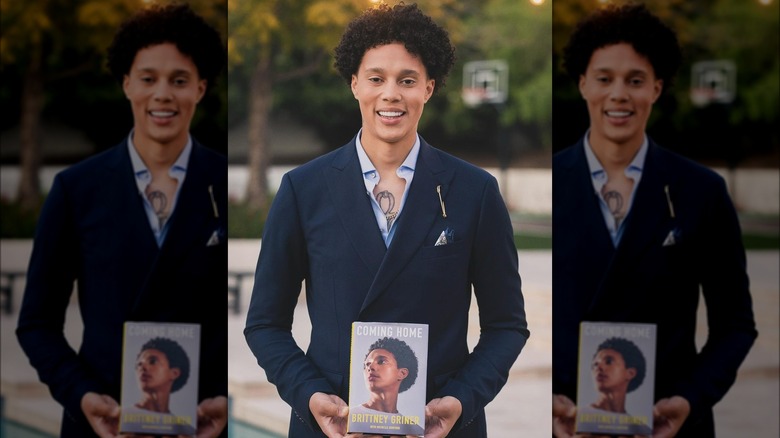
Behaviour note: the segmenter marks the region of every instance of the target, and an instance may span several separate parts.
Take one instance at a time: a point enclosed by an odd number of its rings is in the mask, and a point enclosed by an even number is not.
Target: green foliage
[[[773,235],[750,233],[745,233],[742,237],[744,247],[748,250],[780,250],[780,235],[775,234]]]
[[[231,124],[247,118],[248,92],[254,65],[264,56],[268,56],[273,66],[273,107],[275,112],[288,114],[314,128],[328,145],[337,147],[354,135],[360,124],[358,107],[344,81],[339,78],[332,66],[333,60],[331,54],[348,22],[374,3],[369,0],[299,0],[284,3],[267,0],[229,0],[230,37],[229,42]],[[461,100],[462,68],[466,61],[503,58],[508,61],[510,70],[510,98],[501,116],[501,125],[512,130],[522,130],[533,139],[537,149],[550,148],[551,86],[552,57],[550,51],[551,1],[535,7],[528,1],[504,0],[484,0],[469,2],[454,0],[418,0],[419,7],[447,29],[457,49],[457,62],[448,80],[448,85],[429,102],[420,123],[420,131],[428,140],[445,149],[484,148],[496,127],[492,108],[470,109]],[[318,65],[313,73],[284,82],[296,72],[313,63]]]
[[[518,250],[548,250],[552,248],[552,236],[548,235],[524,234],[515,234],[514,239],[515,245]]]
[[[696,159],[734,164],[750,156],[770,156],[780,151],[780,137],[776,123],[780,115],[780,27],[780,2],[773,1],[766,5],[757,0],[655,0],[644,2],[651,11],[676,30],[683,49],[684,59],[674,87],[656,103],[648,129],[655,139],[670,148]],[[566,146],[583,132],[571,127],[579,127],[587,117],[575,85],[563,75],[560,63],[562,50],[577,22],[591,11],[603,6],[604,2],[596,0],[554,0],[553,5],[553,49],[558,62],[554,70],[556,118],[568,127],[566,131],[556,130],[555,150]],[[695,61],[730,59],[737,65],[737,98],[732,104],[705,108],[696,108],[689,99],[691,67]],[[609,3],[626,3],[621,0],[614,0]]]
[[[57,121],[82,131],[98,150],[112,145],[129,132],[132,118],[129,107],[120,87],[109,74],[105,65],[105,52],[121,22],[149,2],[142,0],[27,0],[27,1],[0,1],[0,66],[0,102],[5,110],[0,125],[0,130],[18,125],[21,111],[23,81],[34,69],[40,73],[46,99],[42,117],[48,121]],[[201,103],[192,125],[193,131],[201,142],[218,149],[224,141],[227,123],[226,80],[218,80],[216,84],[209,84],[209,91]],[[208,22],[220,30],[223,36],[227,34],[226,0],[188,0],[188,4]],[[176,0],[158,0],[157,3],[170,3]]]
[[[261,238],[268,212],[272,199],[269,197],[267,206],[258,210],[252,209],[245,203],[230,202],[228,205],[228,236],[230,239],[239,238],[246,238],[257,239]]]
[[[506,109],[502,115],[502,123],[506,126],[520,122],[548,123],[552,117],[551,91],[552,55],[549,49],[551,42],[550,28],[552,20],[552,2],[546,2],[539,6],[535,6],[528,1],[504,0],[492,0],[487,3],[482,13],[469,18],[467,22],[468,35],[460,50],[465,61],[482,59],[503,59],[509,63],[510,98]]]
[[[4,238],[28,239],[33,238],[38,218],[42,204],[42,199],[37,207],[31,210],[22,209],[17,202],[11,202],[4,199],[0,201],[0,238]]]

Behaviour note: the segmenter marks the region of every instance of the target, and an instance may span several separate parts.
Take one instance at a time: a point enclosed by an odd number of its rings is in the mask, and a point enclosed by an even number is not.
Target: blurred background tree
[[[457,49],[457,62],[444,88],[428,103],[419,131],[431,144],[483,166],[498,165],[497,134],[502,131],[512,166],[548,167],[550,153],[575,142],[587,127],[587,113],[575,85],[560,70],[560,52],[577,20],[606,2],[598,0],[473,0],[418,0],[420,7],[448,30]],[[360,128],[360,113],[347,85],[333,69],[333,51],[348,21],[377,2],[370,0],[190,0],[192,7],[223,32],[228,42],[228,72],[208,91],[193,122],[193,134],[206,145],[228,153],[227,130],[246,129],[244,137],[231,136],[232,164],[249,165],[248,195],[254,210],[267,205],[267,169],[270,164],[300,164],[309,157],[270,156],[269,134],[281,129],[275,120],[293,120],[292,129],[307,129],[329,150],[347,142]],[[124,96],[105,68],[104,53],[118,24],[134,10],[147,4],[145,0],[32,0],[0,2],[0,67],[0,95],[5,115],[0,120],[3,164],[19,165],[22,175],[17,197],[27,206],[39,203],[38,168],[41,164],[70,164],[119,142],[129,131],[133,119]],[[648,131],[663,145],[708,164],[776,167],[780,149],[777,131],[780,35],[777,0],[653,0],[647,7],[676,28],[686,56],[676,84],[657,104]],[[509,66],[509,99],[498,115],[494,107],[467,108],[461,97],[463,64],[471,60],[505,59]],[[710,59],[732,59],[738,66],[737,99],[729,105],[693,106],[689,96],[691,63]],[[91,150],[67,154],[58,137],[44,145],[41,139],[55,122],[82,133]],[[10,151],[7,132],[19,132],[19,151]],[[553,101],[555,120],[566,124],[553,129]]]
[[[229,57],[230,75],[229,98],[231,127],[247,123],[248,203],[254,209],[265,206],[269,190],[266,173],[269,165],[280,162],[271,156],[268,135],[275,127],[268,122],[275,116],[287,117],[313,130],[329,148],[335,148],[347,142],[360,129],[360,112],[348,86],[333,69],[333,52],[347,23],[361,12],[378,2],[367,0],[229,0]],[[457,49],[457,63],[447,81],[447,86],[430,100],[420,123],[420,133],[437,147],[477,160],[495,160],[494,134],[498,123],[514,134],[509,138],[515,145],[523,143],[531,150],[550,151],[552,57],[550,51],[551,2],[537,6],[529,1],[503,0],[479,0],[468,2],[453,0],[418,0],[420,8],[447,29]],[[510,98],[498,121],[492,108],[466,108],[461,99],[462,68],[468,60],[507,59],[510,70]]]
[[[56,86],[58,82],[96,69],[99,61],[97,54],[104,50],[112,34],[128,11],[137,6],[133,0],[120,1],[110,4],[98,1],[79,1],[38,0],[26,2],[0,2],[0,15],[3,33],[0,37],[0,57],[5,73],[8,68],[15,70],[21,83],[18,101],[21,146],[20,153],[21,180],[19,185],[18,198],[23,209],[33,209],[39,203],[41,194],[38,173],[41,159],[39,135],[43,110],[47,104],[48,90]]]
[[[360,2],[356,0],[323,1],[319,0],[228,0],[229,35],[228,40],[228,56],[230,72],[230,107],[237,109],[233,119],[248,118],[248,157],[249,176],[247,190],[248,205],[255,211],[267,204],[268,185],[266,176],[271,157],[268,141],[269,120],[274,100],[274,91],[277,86],[296,79],[309,77],[324,68],[329,49],[337,43],[341,31],[349,20],[360,11]]]
[[[780,30],[780,3],[776,0],[656,0],[645,2],[648,8],[676,30],[683,50],[683,63],[673,86],[657,101],[647,129],[652,137],[666,147],[709,165],[734,167],[738,165],[777,168],[780,163],[780,141],[778,128],[780,91]],[[562,50],[577,22],[591,11],[608,3],[620,4],[626,1],[580,0],[555,0],[553,4],[554,97],[555,115],[553,142],[555,151],[575,143],[588,127],[587,111],[574,82],[565,75],[561,67]],[[690,97],[692,64],[699,60],[732,60],[737,66],[736,100],[729,104],[713,104],[703,107],[695,107]]]
[[[42,194],[39,179],[40,164],[70,164],[85,157],[68,155],[58,144],[48,145],[49,155],[42,154],[42,135],[46,129],[44,121],[63,124],[82,133],[94,152],[113,146],[129,133],[132,123],[131,112],[120,87],[109,74],[105,65],[105,52],[121,22],[139,9],[151,3],[141,0],[28,0],[24,1],[3,1],[0,5],[0,27],[1,70],[0,100],[3,110],[0,128],[4,132],[19,129],[18,151],[11,153],[4,141],[3,162],[18,163],[21,175],[17,196],[18,205],[23,211],[34,210],[40,203]],[[193,123],[193,132],[202,142],[226,152],[226,84],[218,83],[211,86]],[[225,35],[227,27],[225,0],[191,0],[191,7]]]

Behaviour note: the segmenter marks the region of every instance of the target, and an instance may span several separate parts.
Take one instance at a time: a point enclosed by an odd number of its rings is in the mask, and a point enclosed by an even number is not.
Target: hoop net
[[[715,90],[709,87],[697,87],[691,89],[691,94],[690,94],[692,102],[695,106],[701,107],[705,106],[714,101],[716,97]]]
[[[485,102],[487,96],[487,92],[485,88],[464,87],[462,90],[462,97],[464,101],[467,106],[472,107],[477,106]]]

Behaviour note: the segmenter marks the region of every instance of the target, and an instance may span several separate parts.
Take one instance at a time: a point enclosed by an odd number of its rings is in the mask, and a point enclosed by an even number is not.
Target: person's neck
[[[601,392],[599,397],[591,406],[595,408],[611,412],[625,413],[625,406],[626,394],[623,392]]]
[[[364,406],[377,411],[391,413],[397,413],[397,407],[398,393],[372,393],[371,398],[368,402],[364,403]]]
[[[364,135],[361,139],[361,143],[367,156],[380,174],[381,175],[387,172],[395,172],[406,159],[414,145],[416,140],[416,136],[409,141],[396,143],[389,143],[383,142],[373,139],[366,139]]]
[[[169,402],[170,394],[163,392],[144,392],[142,400],[138,402],[135,406],[139,408],[155,412],[169,413]]]
[[[617,171],[622,171],[626,169],[635,158],[644,141],[644,137],[623,143],[612,142],[606,139],[597,137],[591,133],[589,137],[589,141],[592,151],[608,174]]]
[[[164,144],[146,138],[142,138],[134,134],[133,141],[133,145],[150,172],[155,173],[161,171],[167,172],[170,169],[184,149],[187,143],[187,138],[173,142]]]

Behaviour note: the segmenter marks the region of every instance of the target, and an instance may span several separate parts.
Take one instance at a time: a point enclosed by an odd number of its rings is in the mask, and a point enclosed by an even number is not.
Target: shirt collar
[[[148,168],[138,153],[133,142],[133,131],[131,131],[127,141],[129,153],[134,173],[138,179],[150,174],[149,173]],[[173,177],[178,173],[186,173],[188,164],[192,149],[192,141],[191,136],[188,135],[188,139],[184,148],[169,170],[169,174]]]
[[[602,165],[593,151],[588,139],[590,130],[588,130],[585,135],[583,143],[589,169],[593,177],[600,175],[605,173]],[[626,169],[625,173],[628,175],[637,172],[641,173],[643,169],[649,145],[648,139],[645,133],[642,145],[631,162]]]
[[[366,153],[360,140],[362,131],[362,128],[358,133],[356,139],[356,148],[361,167],[362,173],[366,175],[372,172],[376,172],[376,169]],[[419,135],[415,135],[415,142],[412,148],[403,162],[399,167],[399,170],[406,169],[410,170],[414,172],[420,149],[420,140]]]

